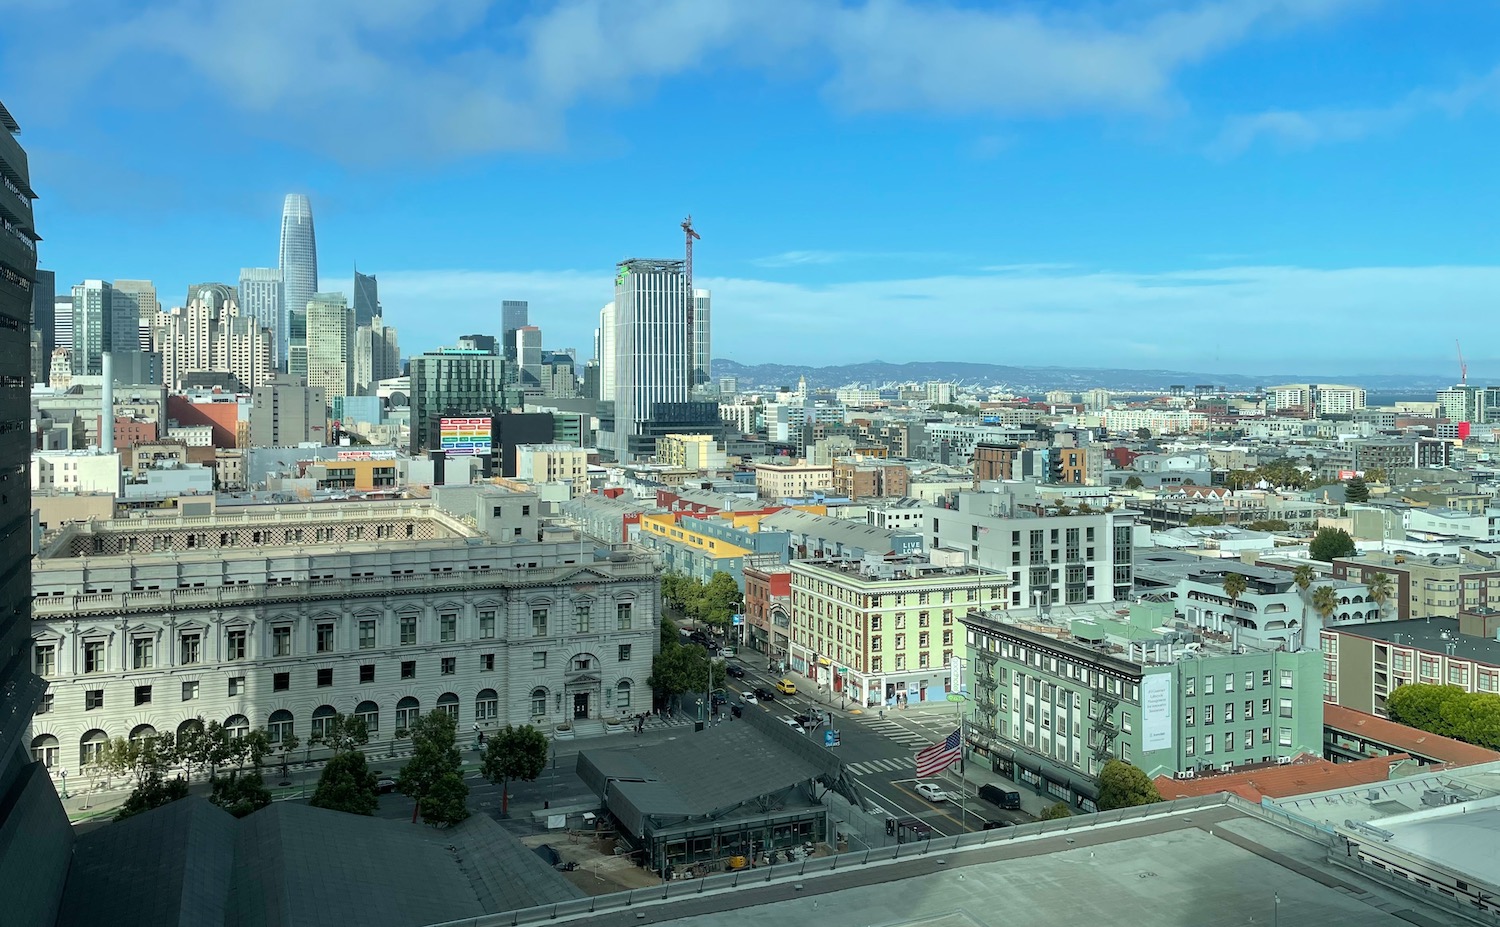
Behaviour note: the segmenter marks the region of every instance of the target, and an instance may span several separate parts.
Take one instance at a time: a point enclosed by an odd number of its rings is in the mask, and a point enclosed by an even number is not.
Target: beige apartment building
[[[804,498],[814,492],[830,492],[833,488],[833,467],[814,465],[803,459],[797,459],[786,464],[758,463],[755,467],[757,493],[761,499],[776,501],[786,499]]]
[[[571,483],[571,497],[575,498],[588,493],[588,453],[585,449],[563,444],[533,444],[529,445],[518,445],[516,449],[516,473],[517,479],[533,483]]]
[[[1376,552],[1333,560],[1331,573],[1337,579],[1349,579],[1368,584],[1374,574],[1384,572],[1389,578],[1394,589],[1389,602],[1397,607],[1393,610],[1387,605],[1382,611],[1400,619],[1454,617],[1482,606],[1493,608],[1500,607],[1500,572],[1488,564],[1467,562],[1453,556],[1436,556],[1424,557]]]
[[[721,470],[727,465],[726,452],[719,446],[715,436],[703,434],[671,434],[658,438],[656,455],[658,463],[668,467],[697,472]]]
[[[861,562],[792,562],[790,590],[791,607],[788,664],[794,672],[804,673],[853,705],[880,706],[901,697],[911,702],[944,700],[951,686],[951,658],[963,651],[961,616],[971,609],[1005,610],[1010,595],[1005,575],[970,567],[944,567],[925,560],[868,558]]]

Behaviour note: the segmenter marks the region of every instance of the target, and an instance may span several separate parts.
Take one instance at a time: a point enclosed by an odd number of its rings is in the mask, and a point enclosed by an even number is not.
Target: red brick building
[[[747,644],[756,651],[766,653],[774,658],[787,652],[790,630],[790,568],[784,565],[767,568],[759,568],[746,565],[743,570],[745,594],[744,600],[747,628]]]

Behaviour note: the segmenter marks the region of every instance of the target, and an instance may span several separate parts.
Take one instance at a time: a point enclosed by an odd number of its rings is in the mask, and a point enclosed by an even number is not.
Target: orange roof
[[[1155,779],[1155,785],[1165,800],[1229,792],[1253,802],[1259,802],[1263,797],[1282,798],[1385,781],[1389,778],[1391,764],[1410,757],[1400,754],[1338,764],[1308,754],[1301,754],[1290,764],[1268,766],[1237,773],[1214,774],[1184,781],[1161,775]]]
[[[1420,757],[1429,757],[1447,765],[1460,766],[1500,760],[1500,753],[1454,739],[1430,733],[1386,719],[1333,704],[1324,704],[1324,723],[1326,727],[1356,735]]]

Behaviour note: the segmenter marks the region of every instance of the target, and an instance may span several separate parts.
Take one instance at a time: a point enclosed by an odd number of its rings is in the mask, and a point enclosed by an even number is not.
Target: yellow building
[[[656,455],[658,463],[668,467],[689,470],[697,472],[723,469],[726,465],[726,455],[713,436],[702,434],[671,434],[658,438]]]

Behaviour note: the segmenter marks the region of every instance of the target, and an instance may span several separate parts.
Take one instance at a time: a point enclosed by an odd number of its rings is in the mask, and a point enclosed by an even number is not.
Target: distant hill
[[[713,376],[736,376],[741,388],[756,387],[794,386],[805,375],[810,386],[831,388],[857,383],[875,386],[891,383],[935,380],[983,386],[1002,386],[1022,392],[1068,389],[1074,391],[1098,387],[1121,391],[1159,391],[1173,385],[1210,385],[1231,390],[1252,390],[1257,387],[1290,383],[1355,383],[1370,391],[1423,393],[1452,385],[1452,381],[1429,375],[1393,375],[1341,376],[1298,374],[1257,375],[1077,367],[1024,367],[965,362],[927,361],[896,364],[879,361],[824,367],[774,364],[748,365],[725,359],[715,359],[712,364]]]

